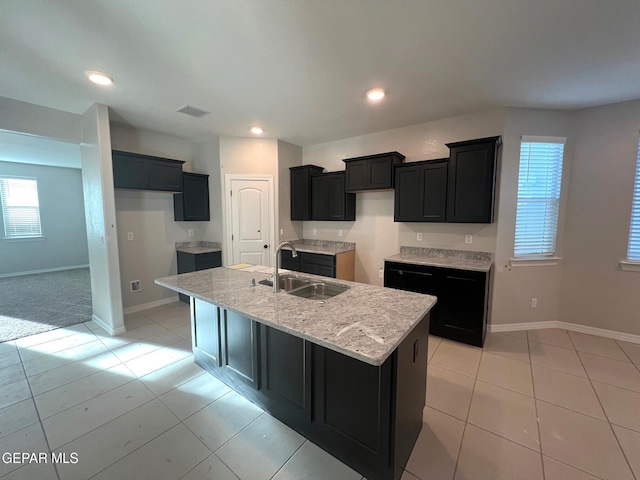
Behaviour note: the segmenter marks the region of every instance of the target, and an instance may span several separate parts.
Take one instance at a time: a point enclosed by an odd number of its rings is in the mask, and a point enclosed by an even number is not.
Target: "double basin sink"
[[[346,285],[339,284],[321,281],[305,277],[299,277],[294,275],[283,274],[278,277],[280,289],[285,291],[289,294],[304,298],[315,300],[324,300],[335,296],[351,288]],[[264,285],[273,286],[272,278],[257,282]]]

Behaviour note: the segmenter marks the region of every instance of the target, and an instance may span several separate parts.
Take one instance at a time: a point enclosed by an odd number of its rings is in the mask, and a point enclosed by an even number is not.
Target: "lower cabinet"
[[[201,253],[197,254],[179,251],[177,253],[177,266],[178,274],[187,273],[211,268],[222,267],[221,252],[217,252]],[[179,300],[185,303],[189,303],[189,297],[183,294],[179,294]]]
[[[399,480],[421,428],[425,394],[429,320],[427,314],[386,361],[379,367],[368,364],[202,301],[193,299],[192,310],[194,359],[196,363],[253,402],[371,480]]]
[[[438,298],[437,303],[431,311],[430,333],[435,335],[473,345],[482,347],[485,339],[489,297],[489,273],[484,272],[436,267],[405,263],[385,262],[384,286],[433,295]]]
[[[280,264],[281,268],[306,273],[334,278],[353,281],[355,268],[355,251],[348,251],[334,255],[303,252],[299,252],[297,257],[293,257],[291,250],[281,250]]]

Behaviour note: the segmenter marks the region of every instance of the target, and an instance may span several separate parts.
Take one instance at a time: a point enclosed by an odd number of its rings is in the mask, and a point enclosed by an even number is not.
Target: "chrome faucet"
[[[279,275],[278,271],[279,259],[279,254],[283,247],[287,245],[291,247],[292,251],[292,257],[297,257],[297,251],[293,244],[287,241],[284,241],[279,244],[274,253],[274,263],[273,286],[273,292],[276,293],[280,290],[279,285]]]

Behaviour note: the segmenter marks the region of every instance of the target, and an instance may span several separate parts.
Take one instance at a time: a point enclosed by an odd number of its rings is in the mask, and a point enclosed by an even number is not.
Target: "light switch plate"
[[[383,278],[383,268],[381,268],[380,267],[379,272],[378,274],[379,278]]]
[[[341,237],[343,236],[343,230],[338,230],[338,236]]]
[[[422,241],[423,239],[423,235],[422,233],[418,233],[417,236],[417,241]]]
[[[193,229],[189,229],[188,232],[188,236],[192,237],[193,235],[194,237],[194,231]]]
[[[314,228],[312,231],[313,236],[314,235],[317,235],[317,229]]]

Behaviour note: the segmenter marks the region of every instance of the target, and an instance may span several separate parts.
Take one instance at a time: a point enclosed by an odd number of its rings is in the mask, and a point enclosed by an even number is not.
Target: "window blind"
[[[640,145],[639,143],[637,158],[634,189],[633,196],[631,221],[627,259],[635,261],[640,261]]]
[[[37,187],[37,182],[35,179],[13,178],[0,178],[0,201],[2,205],[2,211],[4,223],[5,236],[9,238],[14,237],[34,237],[42,235],[39,210],[39,205]]]
[[[514,252],[515,256],[532,255],[551,255],[555,254],[562,172],[563,155],[565,139],[550,137],[522,137],[520,155]]]

